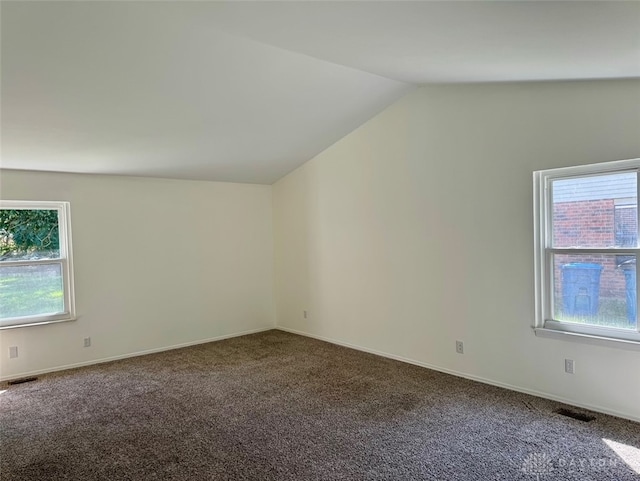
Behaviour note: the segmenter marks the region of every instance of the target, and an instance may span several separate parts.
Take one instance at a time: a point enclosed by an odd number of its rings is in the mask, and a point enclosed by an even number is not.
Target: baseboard
[[[261,328],[199,340],[162,347],[104,358],[87,361],[38,370],[21,373],[4,377],[0,377],[0,382],[8,381],[16,379],[66,370],[98,364],[140,356],[162,352],[216,341],[258,333],[275,329],[272,325],[268,327]]]
[[[280,326],[276,326],[275,329],[294,334],[316,339],[337,345],[395,360],[437,371],[463,378],[506,389],[570,405],[637,422],[640,422],[640,418],[629,414],[613,410],[600,406],[583,403],[579,403],[574,400],[565,398],[549,393],[530,389],[481,377],[423,362],[377,350],[368,348],[326,337],[312,334],[306,332]]]

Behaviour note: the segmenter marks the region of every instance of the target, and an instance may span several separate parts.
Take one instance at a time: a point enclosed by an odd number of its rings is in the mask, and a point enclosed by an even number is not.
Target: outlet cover
[[[10,346],[9,349],[9,359],[18,358],[18,347],[16,346]]]
[[[90,337],[86,337],[85,339],[84,337],[84,347],[90,347],[91,345],[91,339]]]
[[[464,346],[463,341],[457,340],[456,343],[456,352],[459,354],[464,354]]]
[[[574,374],[575,372],[575,364],[574,360],[570,359],[565,359],[565,372],[569,374]]]

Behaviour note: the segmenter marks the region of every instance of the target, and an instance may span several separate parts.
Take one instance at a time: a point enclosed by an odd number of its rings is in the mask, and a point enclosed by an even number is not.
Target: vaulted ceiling
[[[433,82],[489,82],[640,77],[640,2],[341,2],[319,1],[281,2],[120,2],[2,1],[0,5],[1,27],[1,168],[133,175],[270,184],[343,137],[417,85]]]

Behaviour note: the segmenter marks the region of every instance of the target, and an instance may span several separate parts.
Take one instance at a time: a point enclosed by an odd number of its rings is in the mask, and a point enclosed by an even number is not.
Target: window
[[[0,328],[13,327],[69,320],[75,318],[71,256],[70,213],[70,204],[65,202],[0,201]]]
[[[568,333],[600,338],[640,342],[637,317],[638,231],[638,213],[637,204],[639,183],[640,159],[630,160],[534,172],[534,197],[536,244],[536,324],[537,330]]]

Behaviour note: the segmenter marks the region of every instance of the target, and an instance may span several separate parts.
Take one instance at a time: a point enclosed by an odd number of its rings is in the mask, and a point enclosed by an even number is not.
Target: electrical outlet
[[[565,359],[565,372],[569,374],[574,374],[575,372],[575,364],[574,360],[570,359]]]
[[[18,347],[16,346],[10,346],[9,349],[9,359],[18,358]]]
[[[91,345],[91,339],[90,337],[86,337],[85,339],[84,337],[84,347],[90,347]]]
[[[456,343],[456,352],[459,354],[464,354],[464,346],[463,341],[457,340]]]
[[[303,318],[306,319],[308,318],[308,314],[307,310],[304,310],[303,313]]]

